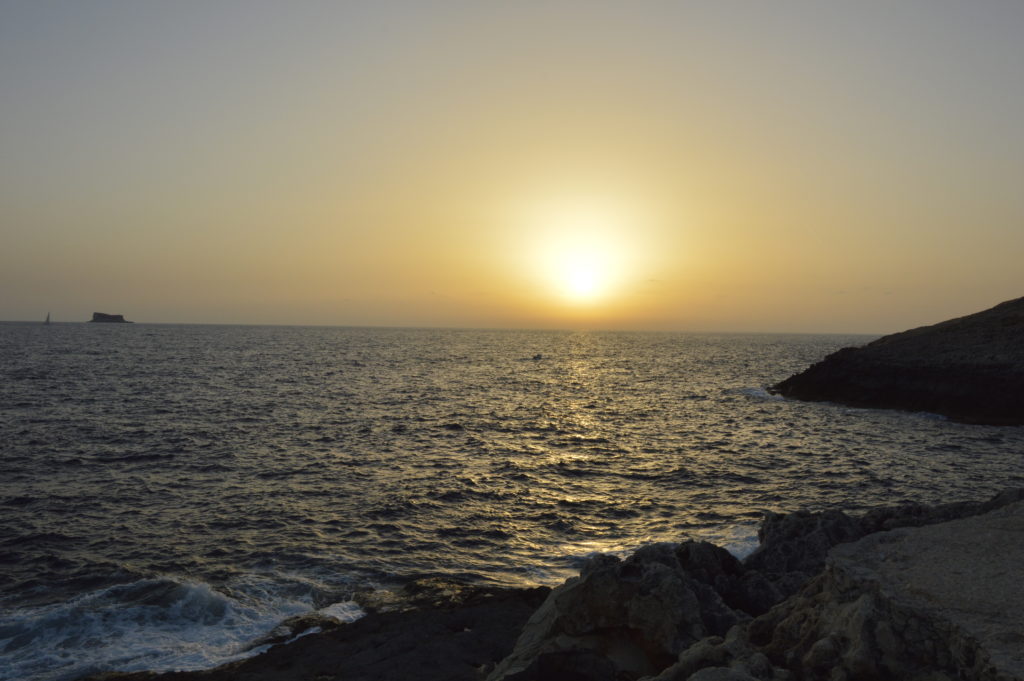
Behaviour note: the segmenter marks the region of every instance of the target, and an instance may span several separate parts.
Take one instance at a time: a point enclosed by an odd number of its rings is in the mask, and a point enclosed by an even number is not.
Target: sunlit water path
[[[558,583],[594,551],[625,551],[645,542],[705,537],[741,553],[750,549],[762,510],[845,508],[854,510],[911,499],[932,502],[983,497],[1024,480],[1024,428],[971,427],[921,415],[782,401],[762,389],[842,346],[867,342],[868,337],[355,329],[327,328],[60,324],[0,324],[0,671],[0,679],[65,679],[97,669],[192,668],[222,663],[288,615],[319,609],[344,617],[358,614],[350,599],[353,590],[387,586],[424,574],[503,584]]]

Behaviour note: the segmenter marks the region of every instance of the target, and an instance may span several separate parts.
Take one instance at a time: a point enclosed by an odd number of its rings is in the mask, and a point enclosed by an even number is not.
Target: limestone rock
[[[1024,591],[1020,587],[1024,562],[1024,502],[1017,502],[983,515],[917,528],[904,528],[873,534],[859,541],[840,545],[831,551],[827,569],[798,594],[749,625],[750,639],[777,665],[794,670],[800,679],[838,681],[846,679],[951,679],[1004,680],[1024,678]]]
[[[647,674],[656,674],[673,663],[681,652],[707,635],[723,635],[736,623],[750,618],[746,613],[727,604],[715,587],[722,587],[738,605],[744,601],[741,565],[727,551],[707,543],[685,542],[679,545],[659,544],[643,547],[624,561],[610,556],[599,556],[588,562],[579,576],[556,588],[525,626],[512,654],[489,677],[492,681],[567,679],[566,659],[588,667],[593,675],[581,678],[635,678]]]
[[[1024,500],[1024,488],[1011,488],[1003,491],[986,501],[982,502],[966,501],[935,505],[931,506],[917,503],[910,503],[871,510],[858,519],[863,535],[903,527],[915,527],[961,519],[989,512],[1015,502]]]
[[[700,541],[646,546],[625,560],[600,555],[587,563],[580,575],[554,590],[526,625],[513,652],[490,676],[491,681],[541,681],[545,679],[619,679],[650,675],[661,681],[685,681],[705,668],[728,668],[763,681],[787,679],[787,669],[820,671],[839,667],[873,674],[872,648],[845,649],[845,630],[836,635],[826,634],[810,639],[807,649],[781,651],[769,644],[778,628],[779,641],[804,640],[801,628],[820,597],[821,578],[807,583],[824,569],[828,556],[883,528],[923,526],[981,514],[1024,499],[1024,490],[1009,490],[984,503],[956,503],[930,507],[912,503],[876,510],[857,518],[838,511],[767,514],[760,533],[761,548],[742,563],[721,548]],[[879,622],[887,616],[872,591],[855,584],[848,587],[852,596],[829,606],[821,618],[857,629],[857,622]],[[758,635],[758,646],[747,643],[745,625],[758,614],[750,633]],[[766,651],[776,655],[770,663]]]
[[[695,644],[680,654],[678,662],[663,671],[651,681],[696,681],[720,678],[748,681],[789,681],[789,671],[773,666],[767,657],[750,644],[744,623],[732,628],[725,637],[708,637]]]
[[[855,406],[898,409],[938,413],[959,421],[999,425],[1024,425],[1024,298],[1018,298],[972,315],[883,337],[861,348],[843,348],[802,372],[772,387],[772,391],[787,397],[816,401],[828,401]]]
[[[799,511],[786,514],[767,513],[758,532],[759,548],[744,561],[747,568],[757,570],[769,576],[784,597],[796,592],[808,578],[822,570],[828,552],[834,545],[860,539],[865,533],[859,522],[840,511],[829,511],[818,513]]]

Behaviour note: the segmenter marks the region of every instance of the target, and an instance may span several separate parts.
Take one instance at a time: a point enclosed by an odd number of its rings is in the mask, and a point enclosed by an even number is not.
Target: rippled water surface
[[[351,592],[429,573],[507,584],[558,583],[594,551],[623,551],[649,541],[704,537],[743,551],[763,510],[840,507],[853,510],[910,499],[932,502],[983,497],[1024,480],[1024,428],[971,427],[923,415],[784,401],[763,390],[841,346],[867,342],[869,337],[546,332],[68,324],[0,324],[0,671],[0,679],[62,679],[99,669],[196,668],[228,660],[286,616],[314,609],[354,617]]]

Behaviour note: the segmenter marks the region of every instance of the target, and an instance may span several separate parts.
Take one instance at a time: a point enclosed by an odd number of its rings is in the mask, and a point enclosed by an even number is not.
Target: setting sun
[[[536,273],[546,287],[564,303],[575,305],[593,305],[607,300],[619,292],[627,275],[630,255],[632,249],[627,238],[631,222],[623,208],[606,199],[579,198],[550,202],[537,207],[527,219],[531,227]]]
[[[585,246],[563,254],[560,259],[562,263],[558,266],[560,270],[555,273],[558,285],[565,298],[574,302],[591,302],[605,294],[609,286],[611,268],[606,255]]]

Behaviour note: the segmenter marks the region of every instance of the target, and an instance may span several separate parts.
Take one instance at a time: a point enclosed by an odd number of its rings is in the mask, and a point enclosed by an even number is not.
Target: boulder
[[[828,551],[837,544],[856,540],[864,536],[865,532],[857,520],[837,510],[816,513],[801,511],[786,514],[766,513],[758,532],[759,548],[744,561],[747,568],[759,571],[775,584],[783,596],[788,596],[797,591],[808,578],[822,570]]]
[[[749,619],[749,615],[736,607],[746,599],[742,578],[743,568],[726,550],[707,543],[689,541],[678,545],[656,544],[641,548],[624,561],[604,554],[589,560],[578,577],[553,590],[539,610],[530,618],[512,652],[488,678],[493,681],[565,679],[571,666],[580,664],[590,670],[584,678],[634,678],[657,673],[674,663],[680,653],[707,635],[723,635],[736,623]],[[734,605],[727,603],[718,589],[730,595]]]

